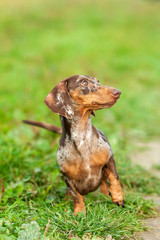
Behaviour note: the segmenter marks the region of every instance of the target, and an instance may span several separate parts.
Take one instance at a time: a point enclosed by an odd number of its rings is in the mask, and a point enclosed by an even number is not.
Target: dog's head
[[[72,119],[74,116],[75,109],[82,108],[87,110],[94,111],[105,108],[108,108],[114,105],[120,96],[121,92],[114,88],[106,86],[101,85],[97,79],[84,75],[74,75],[58,83],[51,91],[47,96],[44,101],[47,106],[54,112],[67,118]]]

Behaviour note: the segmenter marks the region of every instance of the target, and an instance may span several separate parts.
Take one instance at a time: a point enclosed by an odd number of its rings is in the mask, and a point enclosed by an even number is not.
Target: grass
[[[160,101],[159,88],[160,65],[159,61],[160,55],[159,44],[160,40],[159,31],[160,17],[159,13],[160,3],[156,1],[150,1],[138,0],[130,2],[125,0],[93,1],[60,1],[42,0],[30,2],[14,0],[12,1],[1,1],[0,28],[1,33],[0,38],[0,117],[0,176],[4,183],[4,195],[1,191],[0,239],[60,239],[76,239],[80,238],[97,239],[103,239],[109,235],[116,239],[127,239],[136,231],[141,231],[145,228],[141,225],[141,218],[148,217],[154,213],[152,202],[143,200],[142,195],[156,193],[160,195],[160,184],[156,177],[150,175],[143,169],[132,164],[129,157],[133,152],[136,142],[147,141],[160,135],[159,121],[160,114],[158,110]],[[56,160],[56,150],[58,145],[59,137],[44,130],[34,129],[22,124],[21,119],[32,119],[49,122],[60,127],[59,117],[47,109],[43,102],[44,98],[55,84],[73,74],[85,74],[97,77],[103,84],[119,88],[122,92],[121,98],[113,108],[96,112],[96,116],[93,120],[94,125],[106,133],[114,151],[119,175],[123,186],[126,203],[126,209],[119,208],[112,203],[110,199],[96,192],[86,196],[87,216],[80,215],[76,216],[72,215],[73,207],[71,201],[65,202],[64,198],[65,192],[65,185],[60,174]],[[3,190],[3,182],[0,189]]]
[[[157,165],[153,165],[153,169],[160,170],[160,164],[155,164]]]

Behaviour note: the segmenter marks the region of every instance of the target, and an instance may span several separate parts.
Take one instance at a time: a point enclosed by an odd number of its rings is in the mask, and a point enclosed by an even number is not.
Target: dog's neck
[[[70,140],[76,143],[77,146],[80,146],[86,142],[88,143],[92,141],[93,134],[93,127],[91,121],[91,115],[90,117],[91,111],[89,111],[82,114],[82,112],[76,112],[75,116],[71,119],[68,119],[62,116],[60,117],[62,126],[62,135],[64,138],[69,137]]]

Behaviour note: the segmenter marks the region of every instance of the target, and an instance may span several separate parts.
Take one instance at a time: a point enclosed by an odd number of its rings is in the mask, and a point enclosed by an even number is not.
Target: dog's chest
[[[112,155],[112,151],[109,144],[100,136],[98,138],[93,136],[90,142],[88,138],[84,139],[79,138],[78,141],[72,141],[71,139],[67,138],[66,138],[64,146],[59,147],[57,154],[57,160],[61,171],[70,178],[77,179],[77,180],[81,178],[90,178],[94,176],[98,177],[99,179],[101,176],[101,171],[104,165],[106,165],[109,159]]]

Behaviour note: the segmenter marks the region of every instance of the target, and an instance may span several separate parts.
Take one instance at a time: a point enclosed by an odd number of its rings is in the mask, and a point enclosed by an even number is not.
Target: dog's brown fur
[[[82,196],[90,192],[94,191],[100,186],[103,193],[109,196],[109,191],[111,194],[113,202],[124,207],[123,194],[116,168],[112,150],[110,145],[105,135],[91,124],[90,114],[94,114],[94,111],[105,108],[109,108],[115,104],[121,93],[119,90],[109,87],[101,85],[97,79],[84,75],[74,75],[57,84],[47,96],[45,100],[46,105],[54,112],[60,115],[62,126],[62,133],[57,154],[57,160],[67,186],[67,193],[71,195],[74,203],[74,215],[78,212],[85,211],[84,197]],[[61,129],[54,126],[43,123],[31,121],[25,121],[25,123],[40,126],[54,132],[61,133]],[[108,189],[106,181],[108,177],[110,184],[110,190]]]

